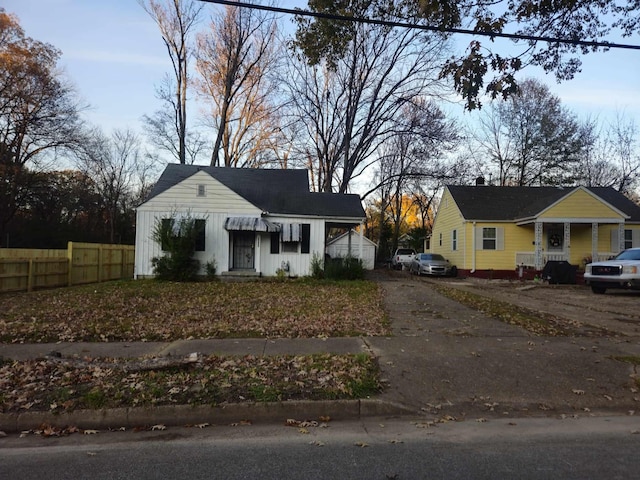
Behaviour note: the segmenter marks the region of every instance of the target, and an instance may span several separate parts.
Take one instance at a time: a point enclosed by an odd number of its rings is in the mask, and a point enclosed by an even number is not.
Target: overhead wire
[[[595,41],[542,36],[527,35],[521,34],[488,31],[480,31],[467,29],[444,27],[438,27],[413,23],[385,20],[354,16],[348,16],[297,9],[293,9],[229,0],[198,0],[207,3],[219,4],[236,7],[254,9],[292,15],[338,21],[353,22],[403,28],[416,29],[434,32],[459,34],[516,40],[540,41],[550,43],[556,43],[599,48],[640,50],[640,45],[627,44],[604,41]]]

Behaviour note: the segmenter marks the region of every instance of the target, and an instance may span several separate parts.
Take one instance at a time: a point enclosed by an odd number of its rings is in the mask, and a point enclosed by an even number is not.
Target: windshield
[[[441,256],[443,255],[435,254],[421,254],[420,256],[420,260],[428,261],[429,260],[445,261],[444,257]]]
[[[630,249],[622,252],[615,257],[616,260],[640,260],[640,249]]]

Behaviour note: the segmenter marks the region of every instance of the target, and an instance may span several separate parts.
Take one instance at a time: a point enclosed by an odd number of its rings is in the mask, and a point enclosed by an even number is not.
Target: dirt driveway
[[[613,334],[631,337],[640,336],[640,291],[610,290],[604,295],[593,294],[588,286],[580,285],[551,285],[544,283],[474,279],[432,279],[431,281],[442,281],[451,286],[506,302],[567,319],[573,323],[602,328],[609,331]]]
[[[372,352],[377,355],[388,387],[382,395],[384,399],[402,404],[417,411],[431,413],[441,418],[478,418],[495,416],[556,415],[569,418],[600,413],[640,414],[639,366],[620,360],[625,357],[640,358],[640,320],[637,310],[640,294],[625,292],[595,295],[585,286],[553,286],[528,283],[459,279],[428,279],[411,276],[406,272],[380,272],[374,275],[385,291],[385,306],[392,324],[394,337],[367,337]],[[574,335],[540,336],[482,313],[441,295],[433,286],[433,282],[445,282],[450,286],[553,315],[571,324]]]

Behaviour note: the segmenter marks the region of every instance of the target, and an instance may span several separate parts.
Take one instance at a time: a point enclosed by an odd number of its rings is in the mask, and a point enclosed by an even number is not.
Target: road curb
[[[0,430],[9,433],[39,429],[44,424],[58,427],[73,426],[83,430],[103,430],[142,427],[151,427],[155,425],[174,426],[195,425],[207,423],[212,425],[248,422],[255,423],[285,423],[287,419],[304,420],[318,420],[322,417],[328,417],[335,420],[357,419],[363,417],[416,415],[415,412],[401,405],[375,399],[356,400],[302,401],[230,404],[219,406],[193,405],[171,405],[151,407],[119,408],[95,410],[81,410],[60,413],[44,412],[0,413]]]

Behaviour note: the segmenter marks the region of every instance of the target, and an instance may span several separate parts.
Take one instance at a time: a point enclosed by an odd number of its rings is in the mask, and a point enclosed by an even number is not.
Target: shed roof
[[[465,219],[470,220],[513,221],[520,219],[535,217],[547,208],[580,187],[522,187],[500,186],[469,186],[449,185],[448,189]],[[640,207],[625,196],[611,187],[585,187],[585,189],[613,207],[628,215],[630,222],[640,222]]]
[[[201,166],[193,165],[169,164],[145,201],[146,202],[200,171],[205,172],[261,210],[272,214],[293,215],[304,215],[334,217],[365,218],[365,213],[358,195],[350,194],[317,193],[309,191],[308,170],[296,169],[257,169]]]

